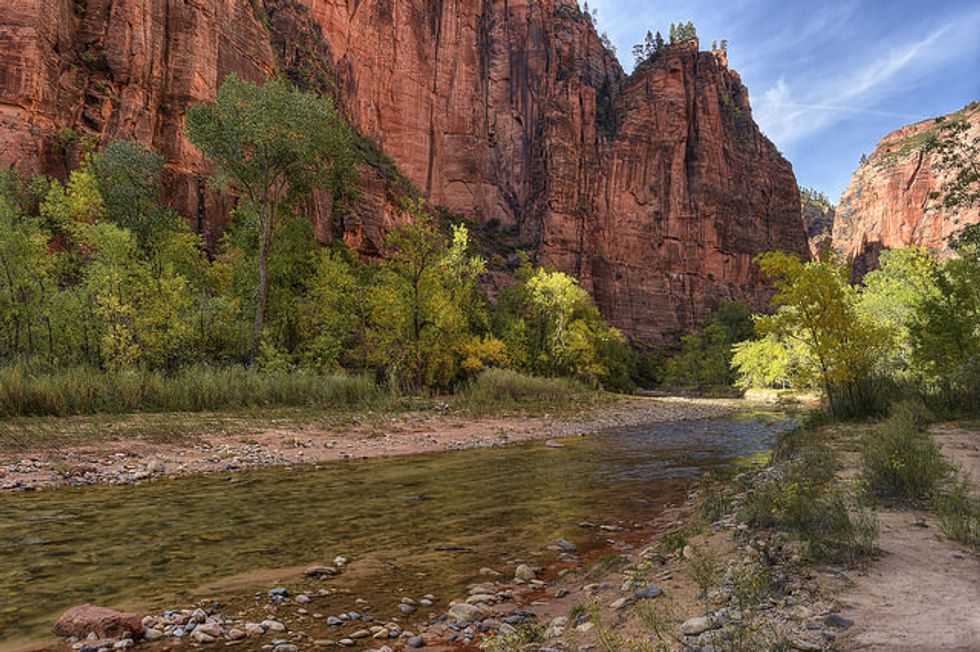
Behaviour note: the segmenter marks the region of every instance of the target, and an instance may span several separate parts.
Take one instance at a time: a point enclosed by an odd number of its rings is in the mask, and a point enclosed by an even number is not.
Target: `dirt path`
[[[881,527],[879,544],[884,554],[866,573],[855,577],[855,586],[840,597],[844,615],[855,621],[855,626],[839,640],[839,650],[942,651],[980,651],[980,558],[943,536],[937,519],[929,513],[906,510],[883,509],[878,511]],[[955,464],[971,474],[975,482],[980,480],[980,432],[942,424],[932,430],[944,454]]]
[[[479,448],[543,439],[583,435],[609,428],[660,422],[723,417],[756,404],[738,400],[663,398],[629,398],[614,403],[586,419],[557,419],[548,415],[535,417],[505,416],[478,418],[449,414],[403,413],[347,426],[326,426],[318,423],[278,425],[254,428],[245,435],[204,431],[188,440],[157,442],[124,436],[88,443],[11,452],[0,449],[0,462],[5,455],[15,461],[0,465],[0,491],[17,491],[99,483],[132,483],[159,476],[240,471],[245,469]]]

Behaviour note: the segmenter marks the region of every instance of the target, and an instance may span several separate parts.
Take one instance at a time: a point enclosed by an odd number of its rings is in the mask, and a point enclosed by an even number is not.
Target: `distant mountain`
[[[820,258],[832,244],[832,237],[836,213],[836,209],[826,196],[821,192],[801,186],[800,191],[802,215],[806,231],[812,258]]]

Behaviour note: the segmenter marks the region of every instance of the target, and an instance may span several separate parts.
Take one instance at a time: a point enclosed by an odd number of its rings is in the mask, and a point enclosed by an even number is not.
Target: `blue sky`
[[[660,30],[666,39],[670,23],[691,20],[696,25],[703,50],[714,40],[729,39],[729,65],[740,73],[750,93],[755,118],[765,133],[793,163],[800,184],[824,191],[836,204],[863,152],[869,154],[882,136],[906,124],[954,111],[980,97],[980,1],[976,0],[638,0],[590,0],[590,8],[599,10],[598,31],[606,31],[617,47],[620,60],[628,71],[633,68],[632,45],[642,41],[647,29]]]

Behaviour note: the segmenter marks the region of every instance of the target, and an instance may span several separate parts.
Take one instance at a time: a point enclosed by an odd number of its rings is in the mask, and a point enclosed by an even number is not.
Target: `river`
[[[578,527],[583,520],[632,526],[651,522],[671,503],[682,502],[689,481],[708,470],[765,459],[774,438],[793,423],[784,413],[753,412],[726,419],[651,424],[562,441],[564,448],[552,448],[543,442],[484,449],[204,476],[161,479],[134,486],[100,486],[0,495],[0,650],[50,638],[50,627],[65,608],[85,602],[132,610],[160,610],[234,592],[261,590],[298,567],[328,562],[340,553],[362,563],[358,590],[378,594],[411,584],[445,596],[473,579],[476,570],[539,555],[560,536],[574,541],[584,552],[604,544],[603,533]]]

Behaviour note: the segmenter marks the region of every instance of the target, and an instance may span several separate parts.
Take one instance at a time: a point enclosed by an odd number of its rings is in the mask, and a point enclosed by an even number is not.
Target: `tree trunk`
[[[255,369],[261,345],[267,304],[269,280],[268,275],[268,259],[271,236],[271,219],[262,219],[260,223],[259,281],[258,292],[258,298],[254,320],[252,349],[249,366]]]

